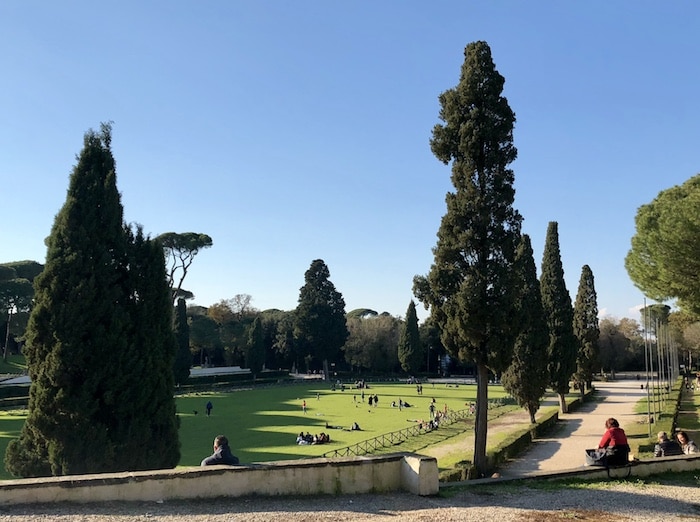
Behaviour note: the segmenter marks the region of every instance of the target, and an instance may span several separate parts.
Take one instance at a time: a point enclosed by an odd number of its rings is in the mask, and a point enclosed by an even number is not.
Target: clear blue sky
[[[593,269],[601,315],[640,318],[634,309],[644,301],[624,270],[637,208],[664,190],[700,172],[700,3],[695,1],[467,1],[355,0],[351,2],[241,0],[120,2],[7,0],[0,3],[0,93],[0,227],[3,245],[0,261],[45,260],[44,241],[65,198],[70,173],[86,130],[113,120],[113,146],[126,221],[141,223],[149,234],[195,231],[211,235],[215,245],[197,256],[185,285],[195,294],[194,302],[205,307],[238,294],[251,294],[255,308],[295,309],[305,273],[314,259],[324,259],[349,311],[361,307],[403,316],[412,297],[412,278],[429,270],[451,171],[432,156],[428,143],[439,112],[438,95],[457,84],[466,44],[480,39],[489,42],[498,71],[506,78],[504,93],[516,115],[516,206],[524,218],[523,232],[530,234],[539,270],[548,222],[557,220],[567,287],[574,300],[583,264]]]

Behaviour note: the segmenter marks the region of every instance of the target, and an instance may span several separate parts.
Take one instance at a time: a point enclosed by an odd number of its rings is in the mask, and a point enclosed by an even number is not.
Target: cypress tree
[[[132,291],[128,299],[130,322],[129,341],[120,361],[121,372],[115,378],[112,389],[119,391],[115,417],[119,419],[112,438],[117,451],[116,468],[124,470],[138,470],[176,467],[180,457],[177,419],[173,394],[174,384],[173,367],[176,349],[172,328],[172,305],[170,289],[167,282],[162,245],[157,241],[146,238],[139,227],[130,240],[129,272]]]
[[[560,253],[557,222],[550,222],[548,226],[543,257],[540,281],[541,294],[549,331],[548,368],[550,385],[559,396],[561,413],[566,413],[568,409],[565,398],[570,389],[570,380],[576,368],[577,344],[573,329],[573,309],[570,297],[565,285],[564,274]]]
[[[322,361],[325,379],[329,380],[329,360],[335,360],[340,356],[340,351],[349,335],[345,314],[345,303],[341,293],[337,291],[330,279],[329,269],[322,259],[313,260],[310,267],[305,274],[305,285],[301,288],[295,316],[296,321],[295,328],[296,337],[310,347],[311,355]]]
[[[576,300],[574,306],[574,333],[578,341],[577,361],[574,379],[580,391],[584,394],[584,387],[591,388],[594,373],[598,365],[599,353],[599,347],[598,343],[600,335],[598,316],[597,296],[594,283],[594,277],[592,271],[588,265],[583,265]]]
[[[402,328],[400,334],[398,346],[398,357],[403,370],[410,373],[415,372],[420,368],[423,358],[415,302],[411,300],[406,313],[406,317]]]
[[[516,254],[515,271],[520,283],[520,289],[514,319],[521,326],[515,342],[512,363],[502,375],[503,386],[529,413],[531,423],[535,423],[535,413],[539,410],[541,399],[545,393],[548,381],[547,364],[547,351],[549,340],[547,324],[543,308],[539,282],[537,278],[536,268],[529,236],[523,235]]]
[[[35,306],[29,320],[25,350],[31,382],[28,415],[19,438],[8,445],[5,460],[7,470],[19,477],[91,473],[173,466],[179,458],[172,381],[172,353],[171,312],[162,306],[169,301],[162,254],[147,254],[155,247],[138,232],[135,238],[123,223],[123,212],[116,184],[115,162],[111,150],[111,126],[104,124],[99,133],[90,131],[85,134],[84,145],[71,175],[66,201],[57,216],[47,243],[47,260],[44,270],[35,280]]]
[[[174,374],[175,383],[179,385],[185,383],[189,377],[192,359],[189,344],[189,326],[187,318],[187,308],[185,298],[179,298],[177,301],[174,324],[174,331],[176,346],[176,353],[173,372]]]
[[[486,456],[488,388],[488,371],[500,373],[510,364],[516,331],[512,321],[516,294],[512,266],[520,234],[521,216],[514,208],[514,172],[507,166],[516,159],[517,151],[513,144],[513,131],[515,116],[502,92],[505,81],[495,68],[487,42],[474,42],[466,46],[459,84],[440,95],[440,119],[445,123],[434,126],[431,144],[433,154],[445,164],[452,163],[451,181],[456,191],[446,194],[447,211],[441,222],[434,254],[434,262],[427,277],[414,277],[414,293],[430,310],[440,330],[443,344],[450,354],[475,364],[477,369],[477,405],[475,429],[474,464],[480,474],[487,473],[489,465]]]

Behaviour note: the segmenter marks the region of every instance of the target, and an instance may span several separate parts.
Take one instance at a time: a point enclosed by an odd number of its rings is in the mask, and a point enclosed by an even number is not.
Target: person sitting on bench
[[[606,430],[598,446],[599,449],[606,449],[606,465],[624,465],[628,463],[630,449],[625,432],[619,426],[618,421],[614,418],[608,418],[605,423]]]

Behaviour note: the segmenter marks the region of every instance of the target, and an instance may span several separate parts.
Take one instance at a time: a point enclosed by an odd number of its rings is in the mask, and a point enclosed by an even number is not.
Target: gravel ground
[[[60,504],[0,507],[0,521],[117,522],[134,521],[189,522],[257,521],[365,521],[380,522],[401,520],[414,521],[549,521],[568,520],[606,522],[700,520],[700,489],[697,478],[686,486],[648,485],[621,483],[606,484],[604,489],[578,489],[562,487],[548,490],[532,489],[525,485],[481,488],[467,488],[433,497],[423,497],[407,494],[340,496],[334,497],[217,499],[213,501],[197,501],[153,503],[107,503],[91,505]]]

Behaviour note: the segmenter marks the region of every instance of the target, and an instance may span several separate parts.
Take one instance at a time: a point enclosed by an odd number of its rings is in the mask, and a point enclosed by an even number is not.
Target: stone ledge
[[[183,499],[252,496],[382,493],[404,491],[419,495],[433,495],[439,492],[437,459],[410,453],[395,453],[391,455],[336,458],[332,459],[318,458],[239,466],[217,466],[177,469],[22,479],[0,481],[0,505],[61,502],[156,501]]]
[[[594,479],[623,479],[635,477],[645,477],[668,472],[678,472],[694,470],[700,470],[700,454],[687,455],[630,461],[628,465],[607,468],[599,466],[582,466],[555,472],[549,471],[542,471],[534,472],[524,476],[512,477],[484,478],[455,482],[441,483],[440,488],[446,488],[457,486],[470,486],[505,482],[535,480],[559,480],[575,478]]]

